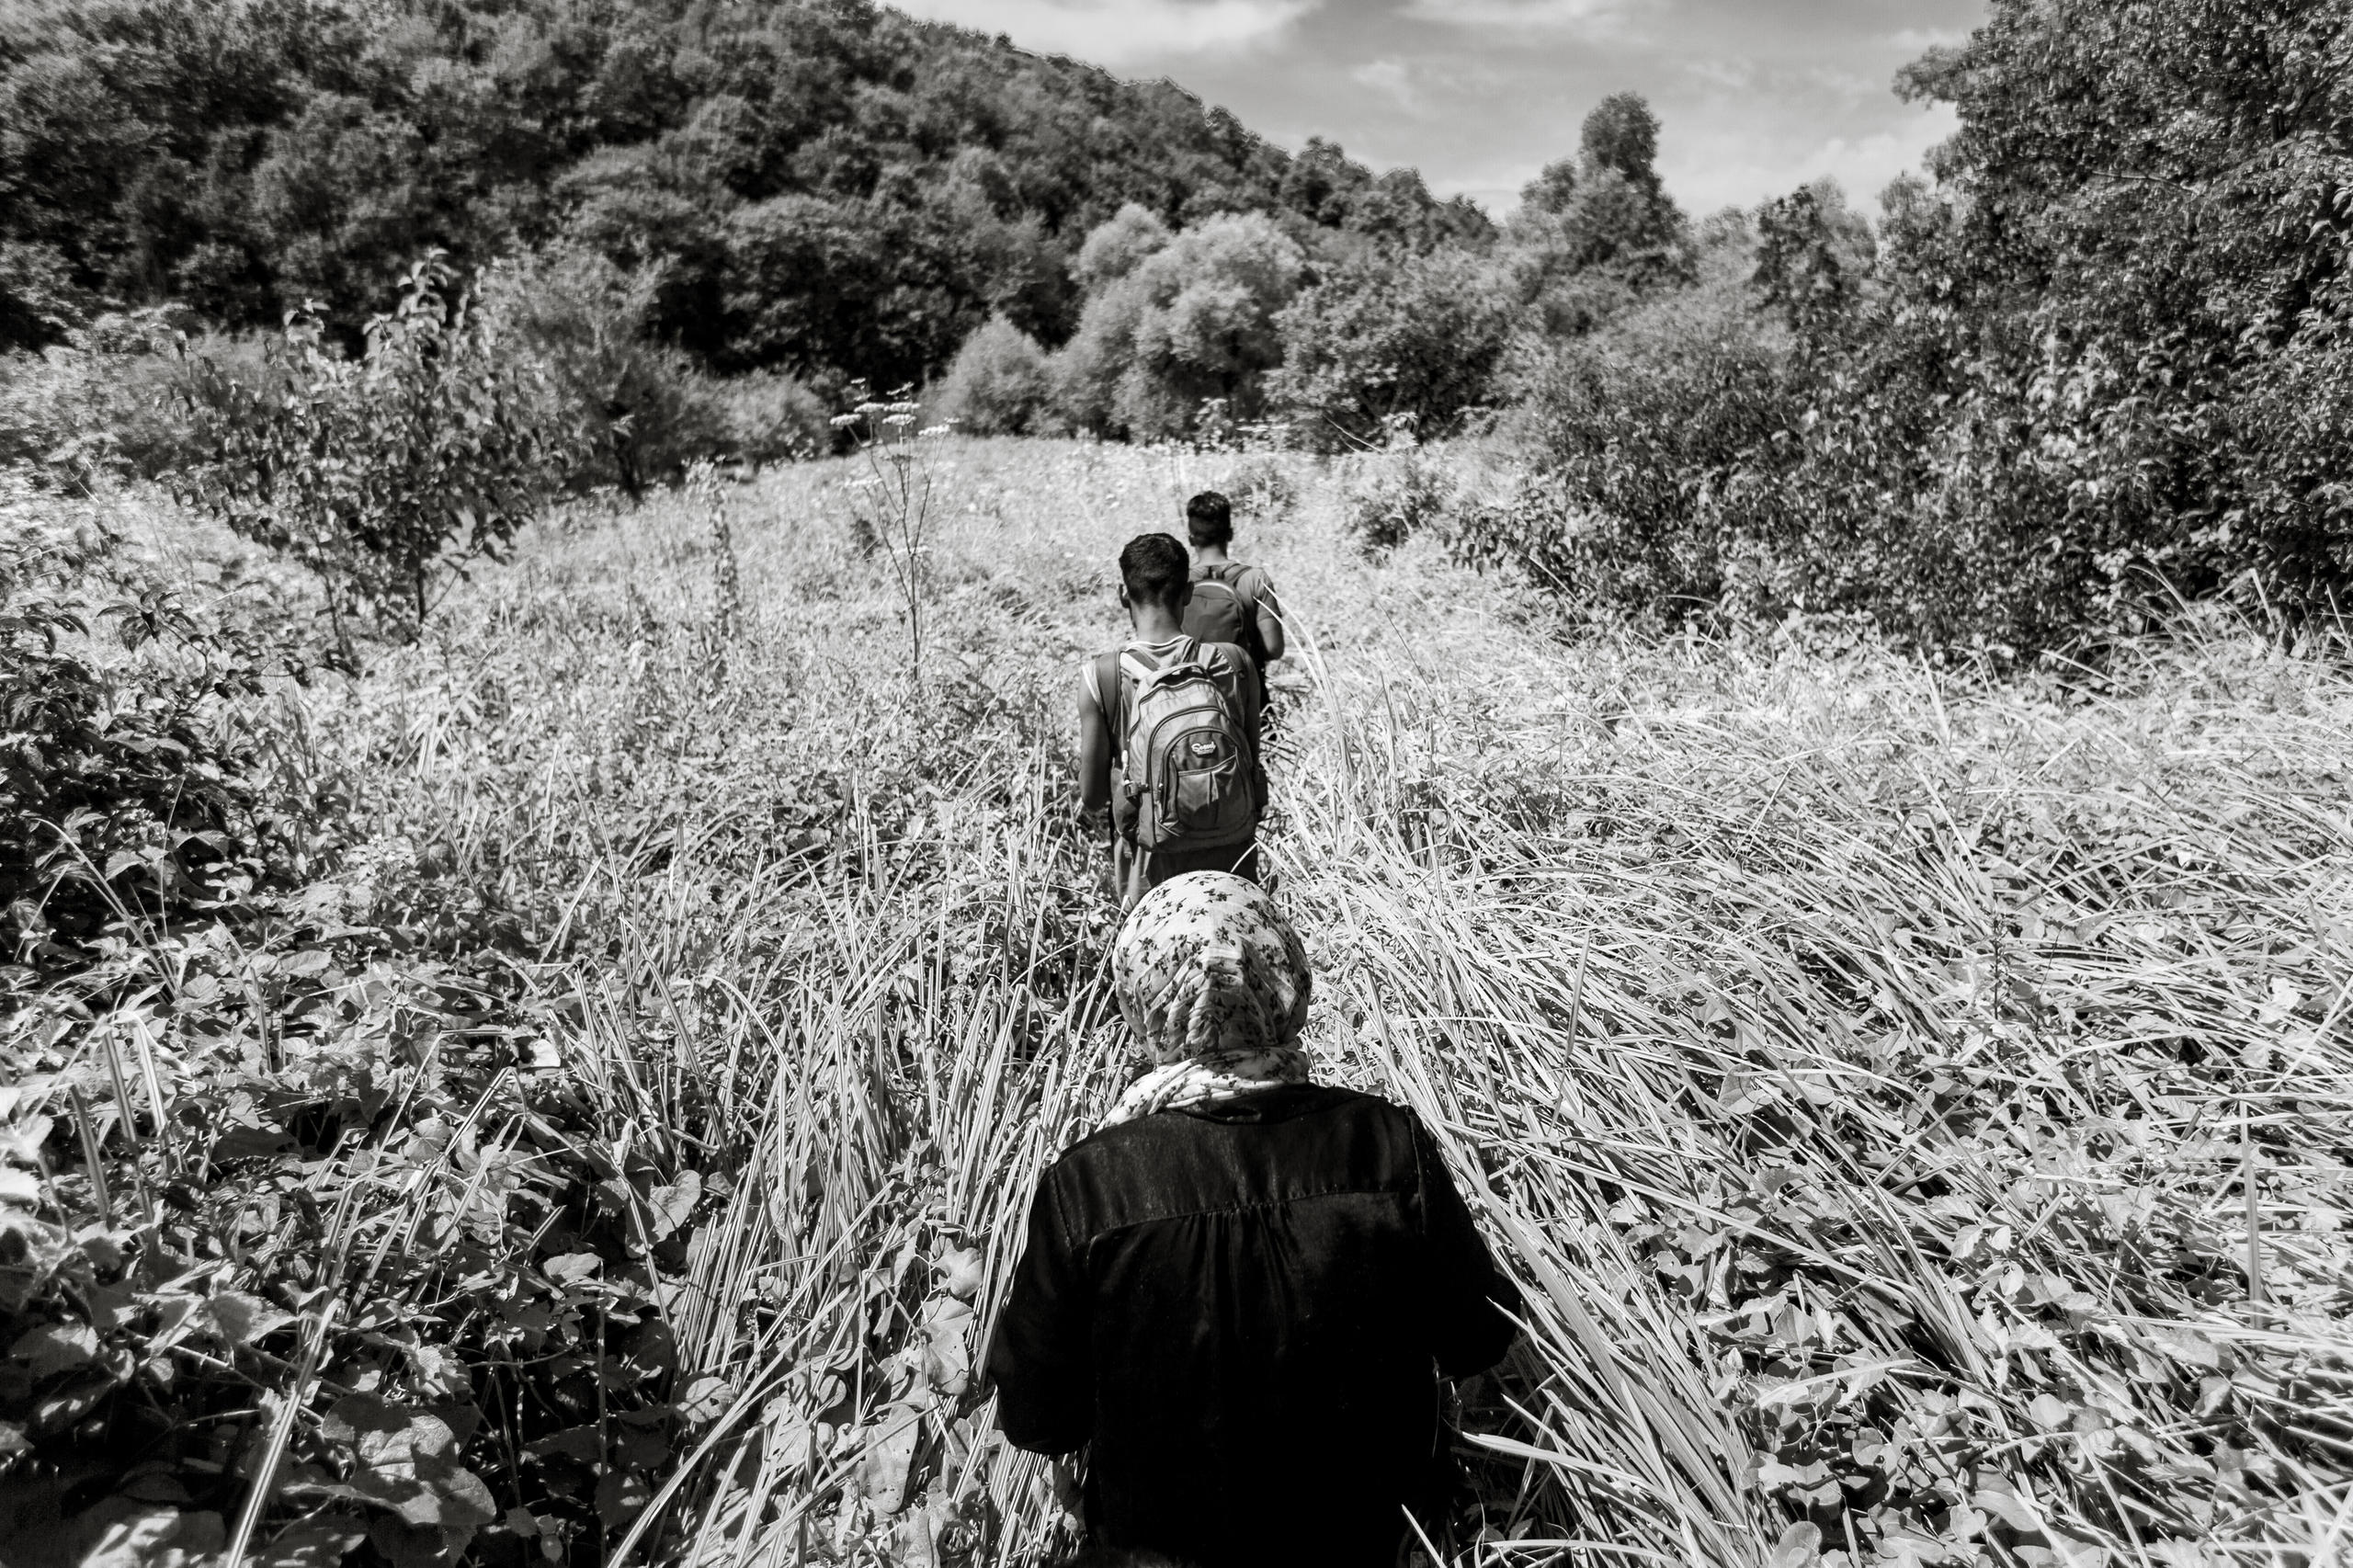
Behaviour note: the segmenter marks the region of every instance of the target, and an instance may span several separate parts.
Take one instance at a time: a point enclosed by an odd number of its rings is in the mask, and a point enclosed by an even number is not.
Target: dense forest
[[[1485,235],[1489,222],[1467,201],[1437,202],[1409,170],[1378,179],[1323,142],[1291,157],[1170,84],[1123,84],[1099,70],[850,0],[751,6],[656,0],[63,0],[12,16],[0,45],[0,341],[37,347],[93,304],[179,302],[224,327],[265,327],[311,300],[348,324],[382,306],[422,248],[438,245],[462,266],[565,242],[592,248],[624,268],[662,268],[650,329],[727,370],[761,366],[904,382],[937,368],[991,312],[1052,343],[1076,321],[1070,265],[1087,230],[1132,202],[1174,226],[1227,211],[1267,210],[1303,240],[1320,228],[1418,246]]]

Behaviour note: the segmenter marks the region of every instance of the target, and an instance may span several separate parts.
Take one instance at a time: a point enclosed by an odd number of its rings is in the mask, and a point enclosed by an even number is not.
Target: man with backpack
[[[1216,491],[1194,494],[1187,505],[1187,531],[1196,555],[1190,572],[1193,592],[1184,620],[1185,632],[1205,643],[1231,643],[1243,648],[1252,660],[1260,701],[1266,700],[1266,667],[1285,654],[1285,632],[1279,602],[1264,568],[1231,561],[1227,552],[1234,533],[1229,499]]]
[[[1079,708],[1079,756],[1082,810],[1092,822],[1109,812],[1116,877],[1123,906],[1131,906],[1149,889],[1187,871],[1219,870],[1258,881],[1256,830],[1267,797],[1260,756],[1260,697],[1249,653],[1242,646],[1197,639],[1185,632],[1186,608],[1194,590],[1186,549],[1168,534],[1153,532],[1131,539],[1120,555],[1121,602],[1131,622],[1129,640],[1082,665]]]

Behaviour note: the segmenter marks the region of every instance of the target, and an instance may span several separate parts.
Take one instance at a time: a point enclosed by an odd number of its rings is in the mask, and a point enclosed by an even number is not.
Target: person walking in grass
[[[1192,588],[1186,549],[1167,533],[1132,538],[1120,553],[1120,601],[1130,619],[1130,638],[1083,665],[1078,711],[1081,805],[1090,823],[1108,822],[1115,880],[1125,907],[1167,878],[1213,869],[1258,881],[1256,834],[1267,794],[1259,749],[1261,705],[1248,652],[1236,644],[1199,641],[1183,630]]]
[[[1081,1507],[1093,1561],[1146,1552],[1200,1568],[1394,1568],[1413,1508],[1433,1531],[1449,1472],[1440,1440],[1438,1379],[1483,1372],[1508,1350],[1519,1299],[1479,1237],[1427,1127],[1405,1107],[1313,1081],[1301,1040],[1312,982],[1302,945],[1261,888],[1231,875],[1191,872],[1146,893],[1115,938],[1112,978],[1128,1027],[1154,1064],[1120,1095],[1100,1126],[1042,1174],[1029,1215],[1027,1239],[986,1357],[1002,1430],[1016,1446],[1053,1456],[1086,1450]]]
[[[1233,534],[1231,503],[1222,494],[1214,491],[1197,494],[1186,504],[1187,531],[1195,554],[1190,573],[1193,593],[1184,619],[1184,631],[1204,642],[1225,642],[1241,646],[1252,660],[1262,704],[1267,697],[1266,672],[1268,665],[1285,655],[1285,628],[1272,581],[1262,567],[1233,562],[1228,555]]]

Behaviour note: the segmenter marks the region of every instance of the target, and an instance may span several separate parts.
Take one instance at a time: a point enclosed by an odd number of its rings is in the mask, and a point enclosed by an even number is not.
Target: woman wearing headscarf
[[[1438,1376],[1461,1377],[1491,1367],[1509,1346],[1518,1295],[1495,1269],[1424,1127],[1410,1110],[1377,1097],[1313,1084],[1299,1037],[1308,1011],[1311,974],[1299,939],[1258,886],[1235,876],[1203,871],[1173,878],[1143,897],[1116,938],[1113,978],[1127,1023],[1154,1064],[1122,1094],[1103,1125],[1043,1173],[1030,1210],[1027,1244],[990,1348],[1001,1427],[1018,1447],[1058,1456],[1087,1449],[1085,1517],[1093,1546],[1162,1554],[1201,1568],[1392,1568],[1406,1539],[1404,1508],[1418,1504],[1438,1465]]]

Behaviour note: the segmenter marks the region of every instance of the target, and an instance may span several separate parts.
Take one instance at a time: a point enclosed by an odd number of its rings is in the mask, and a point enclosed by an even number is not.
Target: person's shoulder
[[[1040,1176],[1040,1191],[1051,1194],[1055,1210],[1076,1238],[1101,1229],[1108,1196],[1133,1187],[1140,1174],[1154,1163],[1154,1151],[1164,1148],[1175,1123],[1163,1116],[1146,1116],[1103,1127],[1076,1141],[1045,1166]]]
[[[1116,647],[1091,653],[1078,662],[1077,674],[1083,698],[1099,702],[1102,697],[1098,688],[1101,678],[1105,660],[1117,660],[1121,650]]]
[[[1409,1107],[1378,1095],[1336,1085],[1318,1085],[1323,1108],[1328,1112],[1383,1123],[1404,1131],[1421,1126],[1419,1116]]]

